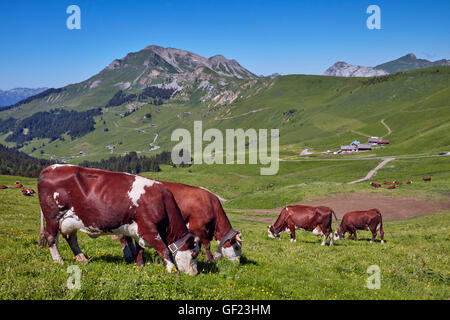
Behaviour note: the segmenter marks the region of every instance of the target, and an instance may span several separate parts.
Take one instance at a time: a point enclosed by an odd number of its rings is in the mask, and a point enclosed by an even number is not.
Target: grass
[[[152,249],[146,250],[145,256],[148,263],[141,269],[123,261],[120,243],[106,236],[94,240],[79,232],[80,247],[91,260],[89,264],[79,266],[81,273],[81,289],[72,291],[67,288],[68,267],[75,264],[69,245],[60,237],[60,252],[66,263],[62,266],[52,263],[49,250],[37,247],[40,219],[38,197],[23,197],[19,190],[11,188],[0,191],[0,299],[266,299],[450,299],[449,273],[450,233],[450,211],[436,212],[406,220],[384,222],[386,244],[369,243],[370,235],[368,231],[359,232],[360,241],[338,241],[333,248],[320,246],[320,239],[307,232],[297,231],[297,243],[291,243],[287,234],[279,241],[267,237],[267,223],[247,220],[249,217],[232,210],[244,208],[270,208],[335,192],[371,192],[388,193],[388,190],[370,190],[368,184],[346,185],[347,180],[361,177],[379,161],[365,161],[321,161],[282,163],[277,177],[259,176],[259,169],[253,166],[196,166],[176,170],[165,165],[162,172],[144,174],[152,177],[204,186],[229,199],[224,205],[234,228],[241,230],[244,238],[243,255],[240,266],[224,259],[213,263],[206,263],[204,253],[200,256],[198,264],[200,274],[194,277],[181,274],[168,274]],[[449,194],[449,174],[448,161],[442,157],[395,161],[377,174],[378,179],[407,179],[411,173],[414,181],[423,175],[432,175],[433,179],[431,184],[411,184],[411,189],[401,188],[394,190],[403,195],[427,197],[442,199]],[[378,265],[381,270],[381,289],[371,290],[365,287],[369,275],[366,271],[370,265]],[[0,175],[0,184],[12,185],[15,180],[19,180],[28,187],[36,188],[36,179]],[[213,251],[218,244],[212,243]]]

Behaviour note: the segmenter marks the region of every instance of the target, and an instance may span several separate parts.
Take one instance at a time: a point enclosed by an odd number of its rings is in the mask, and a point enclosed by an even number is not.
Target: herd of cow
[[[383,185],[388,185],[387,189],[395,189],[397,185],[398,186],[403,184],[403,182],[397,180],[393,182],[388,181],[384,181]],[[378,183],[372,182],[371,181],[370,185],[375,188],[379,188],[383,186],[382,185]],[[431,181],[431,177],[425,177],[424,176],[423,181],[427,182]],[[409,185],[413,183],[410,180],[405,183],[405,184]]]
[[[54,164],[41,171],[38,181],[38,193],[41,210],[41,227],[39,244],[42,248],[48,244],[53,261],[63,263],[58,247],[58,237],[59,233],[67,241],[77,261],[81,263],[88,261],[77,243],[77,231],[83,232],[94,238],[103,235],[115,235],[120,241],[127,262],[135,261],[138,266],[143,266],[143,248],[154,248],[163,260],[168,272],[178,270],[191,275],[197,274],[197,257],[203,244],[208,262],[224,256],[230,260],[239,262],[243,239],[240,231],[233,229],[218,197],[206,189],[183,184],[150,179],[137,175],[85,168],[77,166]],[[350,212],[344,216],[337,231],[332,233],[332,216],[337,220],[335,213],[331,208],[320,206],[315,207],[299,205],[284,207],[276,222],[268,228],[268,237],[280,239],[280,232],[290,232],[291,241],[296,241],[295,234],[296,229],[312,231],[314,235],[323,236],[322,246],[326,244],[329,236],[331,246],[335,240],[344,238],[346,231],[357,240],[356,230],[369,229],[372,233],[372,243],[379,231],[381,242],[385,242],[381,214],[378,209]],[[210,242],[214,239],[219,243],[213,255],[210,250]]]
[[[23,186],[20,182],[16,181],[13,186],[16,188],[22,189],[21,190],[23,195],[26,196],[33,196],[35,193],[36,192],[32,189],[28,189]],[[0,189],[6,189],[9,188],[5,185],[0,185]]]

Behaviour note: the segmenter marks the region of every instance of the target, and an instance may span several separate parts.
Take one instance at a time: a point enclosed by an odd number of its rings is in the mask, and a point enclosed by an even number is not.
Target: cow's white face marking
[[[128,195],[134,205],[134,206],[138,207],[138,201],[143,194],[145,194],[145,187],[150,187],[154,184],[159,182],[139,176],[135,176],[135,179],[132,186],[130,192],[129,190]]]
[[[318,227],[316,227],[312,232],[314,235],[319,236],[324,235],[323,232],[318,230]]]
[[[187,223],[186,226],[189,230],[189,223]]]
[[[222,250],[222,254],[228,259],[234,262],[238,262],[240,261],[241,251],[241,245],[237,244],[239,243],[234,243],[232,246],[224,248],[226,247],[223,247]]]
[[[197,273],[197,260],[192,257],[192,254],[191,250],[187,250],[181,251],[181,250],[176,252],[174,258],[179,270],[187,274],[192,275],[196,275]]]

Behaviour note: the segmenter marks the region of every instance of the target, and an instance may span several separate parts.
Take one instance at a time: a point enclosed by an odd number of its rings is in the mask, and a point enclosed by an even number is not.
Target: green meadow
[[[392,191],[371,188],[368,182],[350,185],[346,182],[363,177],[367,171],[376,166],[379,160],[369,160],[281,162],[278,176],[259,176],[259,166],[241,165],[194,166],[186,168],[163,166],[161,172],[143,173],[148,177],[182,182],[205,187],[227,199],[223,204],[234,228],[241,230],[243,235],[243,255],[239,264],[224,260],[208,263],[203,252],[198,259],[199,275],[168,274],[153,248],[145,251],[146,265],[141,268],[125,263],[119,242],[106,236],[94,240],[79,232],[80,247],[90,259],[90,263],[80,266],[74,261],[70,248],[61,237],[59,246],[65,265],[53,264],[48,248],[39,248],[37,244],[40,222],[38,197],[24,197],[20,191],[11,187],[17,179],[28,187],[36,188],[36,179],[0,175],[0,184],[11,186],[0,193],[0,299],[267,299],[448,299],[450,295],[449,271],[450,235],[450,211],[433,212],[405,220],[384,220],[385,243],[369,243],[370,235],[369,231],[359,231],[359,241],[336,241],[333,247],[320,247],[321,240],[308,232],[297,231],[297,243],[290,243],[288,234],[283,234],[280,241],[267,237],[267,223],[263,218],[276,220],[276,215],[262,213],[256,216],[240,211],[244,209],[273,209],[292,203],[338,193],[370,193],[447,201],[450,193],[450,164],[446,157],[429,158],[395,160],[378,172],[373,181],[401,179],[416,182]],[[381,288],[376,290],[367,288],[367,281],[371,275],[366,271],[371,264],[379,266],[381,273]],[[68,268],[76,264],[81,270],[80,289],[69,290],[67,284],[69,277]],[[418,183],[424,175],[432,175],[432,183]],[[218,245],[213,241],[212,250]],[[334,220],[333,230],[338,226]]]

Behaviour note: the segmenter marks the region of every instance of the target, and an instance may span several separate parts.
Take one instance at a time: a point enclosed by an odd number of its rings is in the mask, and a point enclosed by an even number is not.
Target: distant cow
[[[425,177],[424,176],[423,181],[431,181],[431,177]]]
[[[17,181],[16,181],[13,186],[16,188],[23,188],[23,185],[19,183],[21,182]]]
[[[176,264],[180,270],[191,275],[197,274],[197,261],[198,249],[195,245],[194,235],[188,231],[172,193],[162,183],[136,175],[84,168],[70,165],[60,165],[56,164],[43,169],[40,174],[38,182],[38,190],[41,209],[41,223],[40,246],[48,242],[52,257],[55,262],[63,263],[57,245],[58,233],[62,234],[71,248],[77,261],[82,263],[88,260],[79,248],[76,235],[78,230],[83,232],[94,238],[106,234],[122,234],[133,238],[141,245],[137,257],[141,256],[143,252],[143,247],[153,247],[164,261],[168,272],[172,272]],[[47,223],[44,229],[44,217]]]
[[[376,188],[380,188],[381,186],[381,184],[376,183],[372,182],[371,185],[372,186]]]
[[[394,185],[390,186],[386,189],[394,189],[397,187]]]
[[[408,185],[412,183],[412,181],[407,181],[406,184],[408,184]]]
[[[0,185],[0,189],[6,189],[9,188],[5,185]]]
[[[230,260],[238,262],[240,258],[242,245],[241,232],[232,228],[231,224],[217,196],[204,188],[197,187],[184,184],[157,180],[166,186],[172,193],[179,207],[184,220],[189,230],[196,235],[205,248],[207,259],[208,261],[212,260],[213,256],[210,251],[210,241],[214,238],[218,241],[219,245],[214,255],[215,260],[223,256]],[[134,255],[131,239],[124,239],[120,238],[125,257],[128,262],[127,256]],[[132,252],[128,252],[126,248],[128,245]]]
[[[397,185],[399,185],[403,184],[403,183],[399,181],[397,181],[393,182]]]
[[[26,189],[24,186],[22,189],[22,194],[25,196],[33,196],[34,193],[35,195],[35,191],[32,189]]]
[[[387,185],[391,185],[392,183],[393,182],[386,181],[382,184]]]
[[[287,206],[283,208],[276,222],[268,228],[268,236],[272,238],[280,238],[280,232],[290,232],[292,242],[296,241],[295,231],[298,229],[309,231],[318,236],[322,235],[323,237],[322,246],[326,244],[328,237],[330,237],[330,246],[333,246],[333,239],[331,226],[332,224],[332,215],[337,220],[335,213],[332,209],[324,206],[314,207],[302,205],[295,205],[291,206]]]
[[[345,233],[349,232],[348,240],[353,234],[356,241],[358,240],[356,230],[367,230],[369,229],[372,233],[372,238],[370,242],[373,242],[377,235],[378,230],[380,232],[381,243],[384,243],[384,234],[382,220],[382,215],[378,209],[372,209],[365,211],[359,211],[349,212],[345,214],[341,221],[340,226],[334,235],[334,240],[345,239]]]

